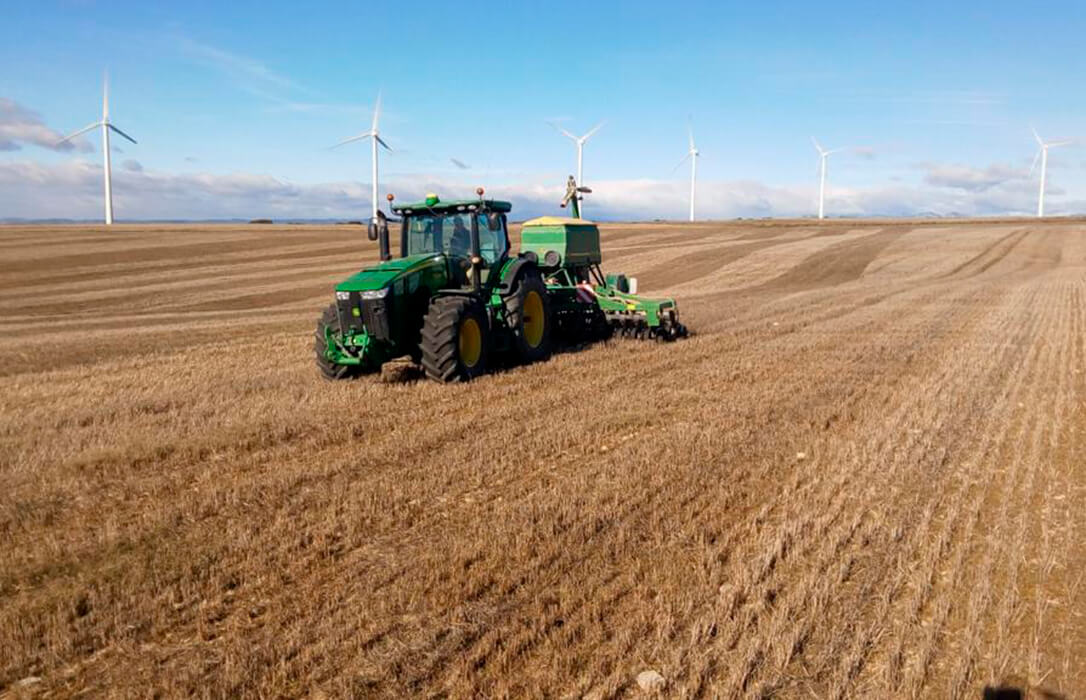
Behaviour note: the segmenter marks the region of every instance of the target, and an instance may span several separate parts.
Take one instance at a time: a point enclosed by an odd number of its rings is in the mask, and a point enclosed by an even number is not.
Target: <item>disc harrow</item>
[[[629,312],[618,311],[605,314],[614,337],[640,340],[654,340],[660,342],[669,342],[688,337],[690,332],[684,325],[676,320],[668,319],[668,321],[655,326],[650,325],[647,314],[638,312]]]

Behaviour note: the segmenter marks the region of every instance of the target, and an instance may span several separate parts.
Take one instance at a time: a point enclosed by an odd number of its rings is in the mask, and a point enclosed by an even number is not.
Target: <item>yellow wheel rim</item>
[[[470,368],[478,365],[482,352],[482,334],[478,322],[473,318],[468,317],[460,323],[458,342],[459,356],[463,365]]]
[[[522,321],[523,335],[526,342],[532,348],[538,347],[543,338],[546,322],[542,298],[535,290],[528,292],[525,297],[522,310],[523,316]]]

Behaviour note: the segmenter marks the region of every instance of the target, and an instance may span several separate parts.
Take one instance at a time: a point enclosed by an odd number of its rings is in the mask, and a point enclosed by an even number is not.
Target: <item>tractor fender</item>
[[[536,262],[525,256],[519,256],[506,264],[502,269],[500,275],[500,281],[497,287],[497,291],[501,296],[505,296],[512,292],[515,283],[523,271],[531,269],[538,269]]]

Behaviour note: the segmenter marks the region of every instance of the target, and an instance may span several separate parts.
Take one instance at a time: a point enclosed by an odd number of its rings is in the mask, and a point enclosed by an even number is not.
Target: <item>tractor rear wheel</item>
[[[317,323],[315,334],[315,358],[317,366],[325,378],[330,380],[355,378],[363,373],[360,365],[342,365],[331,362],[326,356],[329,335],[339,335],[341,331],[339,319],[336,306],[333,304],[326,308]]]
[[[473,299],[465,297],[438,297],[432,301],[423,322],[420,346],[422,367],[428,377],[440,382],[469,381],[486,372],[487,368],[490,340],[487,316],[481,305]]]
[[[551,331],[552,317],[550,311],[550,302],[546,287],[538,272],[533,270],[526,273],[517,280],[513,293],[506,300],[506,316],[509,327],[513,334],[519,357],[525,363],[541,361],[551,357]]]

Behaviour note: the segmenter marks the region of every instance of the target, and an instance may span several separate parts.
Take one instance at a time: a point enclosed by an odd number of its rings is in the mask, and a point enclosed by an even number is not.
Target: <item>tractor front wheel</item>
[[[440,382],[469,381],[486,372],[490,339],[487,315],[479,303],[468,297],[438,297],[431,302],[423,323],[420,346],[422,367],[429,378]]]
[[[325,378],[332,380],[353,378],[362,374],[362,367],[358,365],[343,365],[332,362],[327,356],[329,336],[339,335],[341,331],[339,319],[336,306],[333,304],[326,308],[317,323],[315,334],[315,358],[317,366]]]
[[[517,281],[514,291],[506,300],[506,318],[515,340],[519,357],[524,364],[545,360],[551,355],[551,323],[550,302],[546,287],[540,275],[534,271],[526,274]]]

